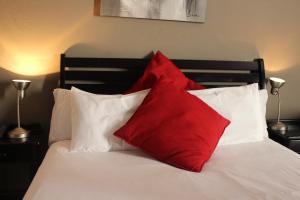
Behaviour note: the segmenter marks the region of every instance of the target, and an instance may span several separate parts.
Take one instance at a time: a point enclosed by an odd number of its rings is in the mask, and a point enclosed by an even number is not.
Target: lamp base
[[[29,132],[26,130],[20,127],[18,127],[14,129],[9,132],[8,135],[9,138],[21,138],[19,139],[23,138],[27,138],[29,136]]]
[[[288,130],[288,126],[283,123],[279,121],[280,122],[277,122],[271,126],[271,130],[278,132],[282,133],[280,134],[285,134]]]

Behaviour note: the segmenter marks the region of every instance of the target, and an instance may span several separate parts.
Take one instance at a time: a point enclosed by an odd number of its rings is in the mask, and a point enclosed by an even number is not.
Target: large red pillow
[[[152,88],[140,106],[131,118],[124,126],[113,134],[123,139],[134,146],[138,147],[157,159],[161,161],[180,168],[196,172],[200,172],[204,164],[211,156],[217,144],[225,129],[231,123],[219,114],[200,99],[177,87],[172,83],[168,82],[164,79],[157,82]]]
[[[131,93],[150,88],[163,76],[168,78],[172,80],[177,87],[182,88],[189,90],[204,89],[204,87],[189,79],[165,56],[159,51],[154,55],[154,56],[146,68],[143,75],[138,80],[126,93]]]

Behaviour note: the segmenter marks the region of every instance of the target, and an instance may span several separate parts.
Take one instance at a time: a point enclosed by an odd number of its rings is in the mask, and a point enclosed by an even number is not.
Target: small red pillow
[[[174,83],[167,82],[165,78],[164,80],[159,80],[153,87],[133,116],[124,126],[113,134],[123,139],[130,144],[140,148],[155,158],[163,162],[167,163],[176,167],[196,172],[200,172],[204,164],[211,156],[217,144],[225,129],[231,123],[219,114],[200,99],[190,94],[183,89],[179,89]]]
[[[154,55],[154,56],[146,68],[143,75],[142,76],[127,92],[126,90],[126,94],[136,92],[142,90],[151,88],[162,76],[166,77],[172,80],[177,87],[182,88],[188,90],[204,89],[204,87],[189,79],[165,56],[159,51]]]

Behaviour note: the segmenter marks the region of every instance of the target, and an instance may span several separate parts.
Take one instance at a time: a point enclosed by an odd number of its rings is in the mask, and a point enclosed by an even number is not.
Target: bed
[[[170,166],[156,160],[139,150],[125,151],[114,151],[106,153],[98,152],[69,152],[70,140],[59,141],[52,144],[49,149],[44,160],[23,199],[121,199],[229,199],[300,199],[300,159],[299,155],[276,143],[266,138],[262,141],[232,145],[218,146],[210,160],[206,164],[200,173],[190,172]],[[73,85],[88,92],[109,94],[120,93],[129,88],[142,73],[149,59],[95,58],[66,57],[63,53],[61,57],[61,68],[60,87],[70,89]],[[257,59],[253,61],[218,61],[196,60],[172,60],[176,65],[180,67],[187,77],[208,87],[234,86],[258,82],[260,89],[265,88],[265,78],[263,60]]]

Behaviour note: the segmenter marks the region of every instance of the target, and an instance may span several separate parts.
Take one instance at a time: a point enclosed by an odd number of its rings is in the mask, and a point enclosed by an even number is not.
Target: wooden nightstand
[[[22,198],[31,182],[41,161],[42,156],[40,139],[42,134],[42,128],[38,125],[31,125],[26,127],[27,130],[30,130],[30,136],[24,140],[20,139],[10,139],[6,137],[0,138],[0,199],[22,199]],[[12,128],[8,127],[7,126],[6,131]]]
[[[288,131],[284,134],[282,134],[278,132],[272,131],[269,127],[268,130],[269,134],[269,138],[270,138],[275,141],[298,153],[300,154],[300,119],[295,119],[291,120],[280,120],[288,126]],[[268,127],[272,126],[271,125],[273,121],[274,123],[274,120],[269,120],[268,123]]]

